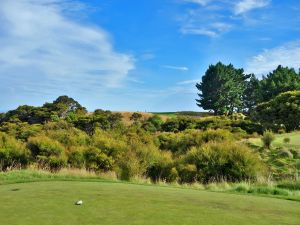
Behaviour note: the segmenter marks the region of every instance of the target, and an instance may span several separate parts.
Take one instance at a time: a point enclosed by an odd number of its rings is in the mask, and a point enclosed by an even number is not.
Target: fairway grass
[[[20,183],[0,185],[0,224],[11,225],[77,225],[144,224],[155,225],[198,224],[209,225],[214,224],[235,225],[273,224],[277,225],[284,224],[289,224],[293,225],[300,224],[300,203],[298,202],[264,197],[212,192],[178,188],[105,182],[55,181]],[[76,206],[74,201],[83,200],[83,206]]]

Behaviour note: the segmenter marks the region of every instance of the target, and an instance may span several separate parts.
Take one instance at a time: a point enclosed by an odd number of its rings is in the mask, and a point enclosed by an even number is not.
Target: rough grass
[[[300,218],[300,203],[296,202],[272,198],[203,191],[188,189],[147,185],[140,185],[124,183],[100,182],[60,181],[8,184],[0,186],[0,224],[21,225],[34,225],[38,224],[49,225],[73,225],[86,224],[90,225],[129,224],[165,225],[170,224],[206,224],[235,225],[246,224],[299,224]],[[73,203],[80,199],[84,202],[82,206],[77,206]]]

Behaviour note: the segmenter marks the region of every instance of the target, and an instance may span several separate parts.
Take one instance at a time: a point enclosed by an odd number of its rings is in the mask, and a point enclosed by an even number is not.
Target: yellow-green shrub
[[[0,170],[6,170],[10,168],[19,167],[26,167],[29,162],[30,158],[30,154],[28,150],[25,147],[23,143],[8,135],[4,133],[0,132]]]
[[[193,147],[183,158],[183,163],[190,165],[195,165],[197,169],[197,179],[202,182],[209,182],[226,180],[229,181],[240,181],[250,179],[255,179],[258,173],[261,172],[263,167],[258,155],[252,152],[248,147],[243,145],[239,143],[227,142],[211,142],[204,145],[200,147]]]

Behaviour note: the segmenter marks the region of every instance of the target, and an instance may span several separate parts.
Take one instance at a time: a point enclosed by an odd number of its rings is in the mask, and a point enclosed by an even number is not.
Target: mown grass
[[[38,224],[49,225],[73,225],[86,224],[90,225],[107,224],[153,224],[157,225],[195,224],[227,224],[233,225],[248,224],[298,224],[300,220],[300,203],[296,202],[272,198],[203,191],[188,189],[147,185],[138,185],[126,183],[105,182],[57,181],[53,180],[46,182],[20,183],[0,185],[0,224],[23,225],[34,225]],[[84,202],[82,206],[77,206],[73,203],[80,199]]]

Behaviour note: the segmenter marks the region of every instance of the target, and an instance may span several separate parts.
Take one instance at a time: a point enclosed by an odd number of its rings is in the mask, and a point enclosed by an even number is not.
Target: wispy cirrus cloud
[[[166,69],[169,69],[181,71],[187,71],[190,69],[188,67],[182,66],[167,65],[163,65],[162,67]]]
[[[268,6],[271,2],[271,0],[241,0],[236,3],[234,7],[234,13],[237,15],[245,13],[250,11],[254,9],[262,8]]]
[[[84,5],[65,0],[0,0],[0,78],[5,81],[5,85],[13,85],[13,80],[15,77],[24,88],[34,90],[39,88],[41,84],[49,83],[53,84],[53,91],[65,88],[70,85],[74,88],[84,88],[84,86],[93,85],[97,88],[104,87],[114,87],[120,85],[127,76],[129,71],[134,69],[134,59],[131,55],[114,50],[110,36],[106,31],[99,27],[84,24],[74,17],[73,11],[84,13]],[[26,82],[21,84],[21,80],[26,80]],[[14,82],[14,86],[18,85]]]
[[[214,0],[182,0],[185,2],[189,3],[193,3],[198,4],[204,6],[213,1]]]
[[[212,38],[218,37],[234,29],[237,24],[242,25],[245,20],[249,21],[249,14],[247,18],[243,15],[255,9],[263,8],[271,4],[271,0],[204,0],[182,0],[181,3],[194,3],[194,7],[188,8],[179,18],[181,25],[180,32],[184,34],[200,35],[205,36]]]
[[[212,38],[217,37],[221,34],[222,34],[230,30],[232,26],[232,25],[226,23],[218,22],[214,22],[204,27],[198,27],[194,25],[186,25],[186,26],[181,28],[181,32],[184,34],[185,34],[204,35]]]
[[[253,73],[257,75],[265,75],[275,69],[279,65],[291,67],[295,68],[297,71],[300,67],[300,40],[290,42],[283,45],[271,49],[267,49],[255,56],[248,60],[246,68],[246,72],[249,73]]]

